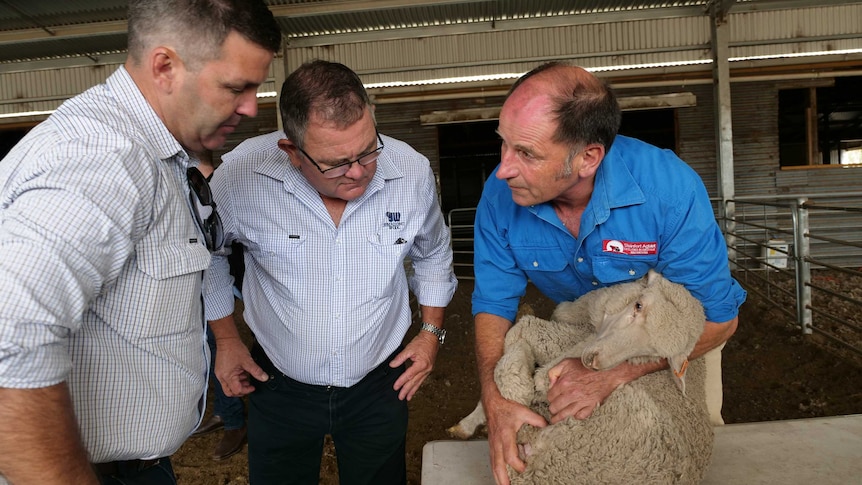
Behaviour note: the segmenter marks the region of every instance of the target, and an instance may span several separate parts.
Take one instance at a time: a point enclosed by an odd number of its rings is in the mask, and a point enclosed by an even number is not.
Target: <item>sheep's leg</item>
[[[533,378],[536,363],[532,348],[526,340],[515,341],[510,345],[507,338],[506,351],[497,364],[494,376],[501,393],[505,398],[526,406],[530,405],[534,393]]]
[[[447,433],[454,438],[464,439],[468,439],[475,435],[477,429],[482,425],[486,424],[486,420],[483,407],[480,401],[471,413],[454,426],[447,429]]]

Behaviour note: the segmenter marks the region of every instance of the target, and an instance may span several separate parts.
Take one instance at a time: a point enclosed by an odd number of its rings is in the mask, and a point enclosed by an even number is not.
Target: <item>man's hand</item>
[[[596,371],[584,367],[580,359],[570,358],[562,361],[548,371],[550,386],[548,393],[549,409],[552,414],[551,423],[557,423],[569,417],[574,417],[580,420],[588,418],[599,404],[620,384],[611,371]]]
[[[418,390],[431,371],[436,360],[439,344],[436,337],[428,332],[421,331],[410,342],[390,363],[390,367],[395,368],[410,359],[411,364],[394,384],[394,389],[399,392],[399,399],[409,401]]]
[[[497,485],[510,485],[506,464],[510,465],[516,472],[521,473],[525,470],[525,464],[519,456],[517,440],[517,433],[524,424],[528,424],[541,428],[547,425],[543,417],[524,406],[515,402],[507,400],[498,395],[496,399],[483,401],[487,423],[488,439],[492,469]]]
[[[238,337],[216,338],[217,347],[216,354],[215,373],[222,386],[225,395],[231,397],[240,397],[252,393],[256,388],[250,383],[250,376],[261,382],[267,381],[269,376],[252,358],[248,349]]]

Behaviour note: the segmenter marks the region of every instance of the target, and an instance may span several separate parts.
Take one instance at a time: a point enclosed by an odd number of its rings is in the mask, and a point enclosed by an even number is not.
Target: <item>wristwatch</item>
[[[422,322],[421,326],[421,330],[427,331],[433,334],[437,337],[439,344],[443,345],[446,335],[446,330],[435,326],[431,324],[426,322]]]

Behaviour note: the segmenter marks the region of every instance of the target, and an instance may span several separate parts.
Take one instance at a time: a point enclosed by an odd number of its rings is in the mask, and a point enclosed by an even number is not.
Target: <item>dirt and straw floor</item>
[[[789,315],[763,303],[763,299],[750,293],[748,301],[741,308],[739,329],[723,351],[724,393],[723,415],[727,423],[779,420],[862,413],[862,359],[846,352],[817,336],[802,336]],[[407,449],[408,484],[420,484],[422,446],[429,441],[449,438],[445,430],[471,411],[480,396],[475,372],[474,337],[470,307],[472,281],[463,279],[447,312],[446,325],[448,332],[447,340],[440,352],[435,370],[411,402]],[[180,485],[247,485],[247,462],[245,450],[221,462],[213,462],[209,456],[222,434],[218,432],[188,440],[172,459]],[[815,275],[815,281],[862,300],[862,279],[839,274]],[[325,449],[320,484],[338,484],[334,449],[329,443]],[[531,287],[524,301],[529,302],[538,316],[549,316],[554,305]],[[858,309],[847,308],[847,317],[861,325]],[[826,303],[832,311],[848,305],[840,299]],[[792,281],[784,284],[792,289]]]

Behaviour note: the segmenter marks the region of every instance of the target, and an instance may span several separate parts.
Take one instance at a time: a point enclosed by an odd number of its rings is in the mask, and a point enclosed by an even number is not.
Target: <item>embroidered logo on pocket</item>
[[[619,253],[629,255],[653,255],[657,253],[657,242],[634,242],[614,240],[603,240],[603,252]]]

